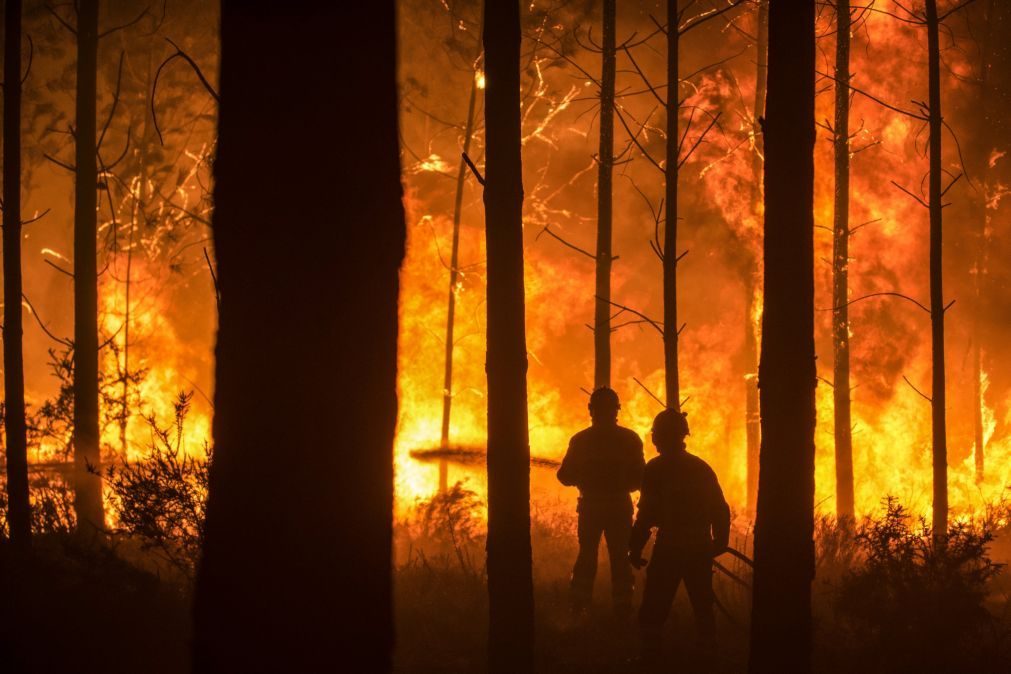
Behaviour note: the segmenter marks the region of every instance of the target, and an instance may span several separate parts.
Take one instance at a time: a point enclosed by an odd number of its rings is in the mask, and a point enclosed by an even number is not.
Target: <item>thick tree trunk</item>
[[[97,164],[96,149],[98,13],[98,0],[81,0],[78,6],[77,37],[76,126],[76,171],[74,229],[74,343],[73,359],[74,419],[75,504],[78,532],[89,536],[104,530],[104,512],[102,494],[99,413],[98,279],[97,274]]]
[[[745,269],[745,342],[744,346],[746,399],[746,466],[747,512],[753,517],[757,501],[760,439],[760,419],[757,371],[758,367],[758,336],[755,329],[756,275],[756,261],[751,259]],[[753,198],[756,205],[762,200],[761,180],[762,182],[764,144],[759,120],[765,115],[768,48],[768,0],[759,0],[757,9],[756,88],[753,114],[754,124],[753,129],[755,148],[752,157],[752,172],[754,183]]]
[[[851,21],[849,0],[836,0],[837,24],[834,149],[835,169],[833,275],[833,305],[835,309],[833,324],[834,370],[833,382],[836,489],[837,516],[841,519],[852,519],[854,515],[854,486],[852,448],[849,324],[848,300],[849,226],[849,186],[850,160],[849,137],[850,27]]]
[[[948,508],[947,473],[945,354],[944,302],[943,293],[943,255],[941,185],[942,175],[941,155],[942,135],[942,119],[940,85],[939,27],[936,0],[926,0],[926,12],[928,43],[929,96],[929,177],[928,181],[930,242],[929,262],[932,353],[932,391],[931,395],[933,456],[933,503],[932,522],[935,538],[940,541],[946,536]]]
[[[677,0],[667,0],[667,82],[666,115],[665,196],[663,259],[663,332],[665,376],[665,395],[667,407],[680,410],[680,387],[678,355],[677,265],[678,199],[679,127],[679,16]]]
[[[390,671],[392,643],[391,571],[399,268],[404,252],[405,231],[399,166],[395,2],[362,3],[354,18],[369,30],[348,30],[335,41],[334,28],[349,18],[345,7],[336,3],[301,3],[299,12],[269,0],[224,0],[221,10],[221,92],[213,228],[221,297],[216,356],[214,443],[204,551],[195,593],[194,670],[200,672],[243,671]],[[347,91],[368,106],[348,106]],[[362,162],[332,161],[337,156],[363,158]]]
[[[533,601],[529,501],[529,452],[527,407],[523,256],[520,96],[520,33],[519,4],[514,0],[486,0],[483,37],[486,63],[486,182],[484,194],[486,224],[487,264],[488,490],[487,566],[489,601],[489,670],[512,674],[531,671],[533,660]]]
[[[814,83],[815,67],[814,0],[790,3],[770,2],[768,100],[765,121],[765,172],[764,306],[759,382],[761,397],[761,452],[755,540],[755,564],[749,671],[754,672],[805,672],[811,669],[811,584],[814,572],[814,459],[815,391],[813,215]]]
[[[5,0],[3,146],[3,234],[4,310],[3,350],[4,368],[4,421],[6,440],[8,523],[11,542],[18,547],[28,547],[31,537],[31,513],[29,495],[24,386],[21,245],[21,131],[22,67],[21,52],[22,0]]]
[[[616,58],[616,0],[604,0],[602,23],[603,42],[600,102],[600,127],[597,194],[598,200],[598,215],[597,230],[594,338],[594,388],[611,386],[611,310],[612,218],[614,118]]]
[[[444,449],[449,447],[450,439],[452,403],[453,393],[453,365],[456,301],[456,293],[459,280],[459,247],[463,197],[468,169],[466,162],[461,159],[458,171],[454,209],[447,311],[447,323],[445,344],[443,404],[440,447]],[[463,143],[462,154],[468,154],[472,139],[477,95],[477,77],[472,77],[471,88]],[[440,458],[439,469],[439,491],[444,492],[448,485],[448,461]]]

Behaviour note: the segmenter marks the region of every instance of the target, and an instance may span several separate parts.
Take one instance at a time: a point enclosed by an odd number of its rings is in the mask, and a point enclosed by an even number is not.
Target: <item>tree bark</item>
[[[814,573],[814,465],[815,391],[813,209],[814,161],[815,2],[807,0],[792,3],[770,2],[768,96],[765,120],[765,170],[764,307],[759,375],[762,436],[754,554],[755,562],[749,672],[808,672],[811,667],[811,583]]]
[[[31,541],[31,513],[28,478],[23,353],[22,269],[21,260],[21,139],[22,61],[21,56],[22,0],[5,0],[3,158],[3,202],[4,329],[3,334],[4,382],[4,421],[6,445],[8,520],[11,544],[26,549]]]
[[[680,411],[680,386],[678,356],[677,257],[678,210],[677,203],[678,194],[679,144],[680,138],[678,124],[680,107],[679,94],[679,13],[677,0],[667,0],[667,83],[666,114],[665,197],[663,260],[663,330],[666,406]]]
[[[447,310],[447,323],[445,345],[443,407],[441,430],[441,448],[445,449],[449,447],[450,439],[453,386],[452,387],[456,299],[456,292],[459,279],[459,246],[462,211],[462,204],[466,179],[469,170],[465,161],[461,159],[458,170],[454,209]],[[476,72],[472,79],[462,152],[467,155],[472,140],[477,94]],[[439,464],[439,491],[444,492],[448,485],[448,462],[444,457]]]
[[[850,29],[851,21],[849,0],[836,0],[837,22],[834,148],[835,172],[833,259],[833,304],[834,309],[833,332],[834,360],[833,390],[837,517],[841,520],[854,518],[854,479],[853,474],[850,370],[848,265],[849,261],[849,207],[850,159],[849,136]]]
[[[614,150],[614,121],[616,58],[616,0],[603,0],[602,31],[603,35],[600,104],[600,131],[598,160],[598,181],[597,186],[598,208],[595,291],[594,350],[594,388],[611,386],[611,314],[612,214]]]
[[[221,9],[221,91],[213,228],[221,301],[216,353],[214,441],[204,548],[195,591],[194,670],[200,672],[243,671],[390,671],[393,640],[391,572],[399,269],[404,254],[405,231],[399,163],[395,5],[392,1],[359,4],[353,16],[369,30],[347,30],[334,40],[334,27],[348,21],[347,8],[337,3],[301,3],[299,10],[268,0],[224,0]],[[348,106],[348,91],[368,107]]]
[[[73,355],[74,425],[73,437],[75,470],[75,511],[79,534],[91,536],[104,530],[104,511],[102,493],[99,412],[97,229],[97,96],[98,0],[81,0],[78,6],[77,39],[76,126],[76,173],[74,219],[74,347]]]
[[[756,333],[754,317],[756,297],[756,260],[750,259],[745,269],[745,337],[744,352],[745,356],[746,416],[746,462],[747,512],[753,516],[755,512],[758,488],[760,433],[759,393],[757,384],[758,354],[758,337]],[[757,10],[756,79],[756,89],[753,116],[754,124],[753,129],[755,148],[752,158],[752,172],[754,183],[753,195],[754,203],[758,204],[762,198],[761,182],[762,178],[764,145],[760,122],[765,113],[768,48],[768,0],[759,0]]]
[[[942,119],[940,83],[939,25],[936,0],[926,0],[926,19],[928,39],[929,103],[929,175],[928,179],[930,244],[929,258],[932,362],[932,389],[931,398],[932,420],[933,496],[932,523],[935,538],[940,542],[946,537],[948,508],[946,422],[945,347],[943,280],[943,254],[941,186],[942,174],[941,156],[942,144]]]
[[[533,664],[533,601],[529,501],[529,453],[527,406],[523,258],[521,141],[519,60],[520,56],[520,30],[519,5],[515,0],[486,0],[483,36],[486,62],[486,181],[484,193],[486,225],[487,261],[488,492],[487,566],[489,601],[489,667],[492,672],[511,673],[530,672]]]

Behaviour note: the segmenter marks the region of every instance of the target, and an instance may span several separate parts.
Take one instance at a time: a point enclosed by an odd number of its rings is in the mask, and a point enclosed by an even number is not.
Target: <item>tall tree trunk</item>
[[[667,85],[666,112],[665,199],[663,257],[663,331],[666,403],[668,408],[680,410],[680,387],[678,357],[677,267],[678,198],[679,140],[678,124],[679,114],[679,13],[677,0],[667,0]]]
[[[943,255],[941,185],[942,116],[940,86],[939,26],[936,0],[926,0],[926,15],[928,42],[929,97],[929,177],[928,181],[930,244],[929,260],[932,355],[932,391],[931,395],[933,455],[933,503],[932,522],[935,538],[941,542],[946,535],[948,508],[947,473],[945,356],[944,304],[943,293]]]
[[[516,673],[531,671],[533,659],[533,601],[529,503],[529,453],[527,404],[523,258],[521,141],[519,60],[520,56],[519,4],[514,0],[486,0],[483,36],[486,62],[486,181],[484,193],[487,251],[487,340],[488,414],[488,515],[487,560],[489,603],[489,664],[491,672]]]
[[[614,115],[616,59],[616,0],[604,0],[602,22],[603,35],[600,104],[600,128],[597,189],[598,207],[595,292],[594,347],[594,388],[611,386],[611,307],[612,225],[613,173],[614,159]]]
[[[97,94],[98,0],[80,0],[77,14],[76,153],[76,171],[74,229],[74,344],[73,358],[75,495],[75,509],[78,531],[86,535],[91,535],[104,529],[104,513],[102,492],[99,416],[99,383],[97,240],[97,163],[96,134]]]
[[[395,2],[361,3],[354,15],[369,31],[348,30],[335,41],[333,30],[348,19],[347,8],[337,3],[301,3],[299,12],[269,0],[224,0],[221,9],[221,92],[213,228],[221,301],[216,353],[214,447],[203,555],[195,591],[194,670],[200,672],[243,671],[390,671],[392,643],[391,571],[399,268],[403,257],[405,233],[399,166]],[[347,91],[368,104],[367,114],[347,103]],[[366,164],[330,161],[337,156],[368,157]],[[264,316],[285,317],[264,330]]]
[[[811,584],[814,573],[814,469],[815,391],[813,209],[814,160],[814,85],[815,65],[814,0],[769,3],[768,101],[764,125],[765,143],[765,170],[764,307],[759,382],[761,397],[761,454],[754,552],[755,564],[749,671],[754,672],[808,672],[811,667]]]
[[[744,349],[746,374],[745,378],[746,394],[746,466],[747,512],[753,516],[755,512],[758,488],[760,429],[759,396],[757,375],[758,363],[758,337],[756,333],[754,320],[756,297],[756,260],[750,259],[745,270],[745,340]],[[753,129],[755,148],[752,158],[753,192],[754,204],[758,204],[762,197],[761,182],[762,178],[764,145],[760,122],[765,113],[768,48],[768,0],[759,0],[757,10],[756,79],[756,89],[753,116],[754,124]]]
[[[854,486],[852,448],[849,324],[848,300],[849,226],[849,187],[850,159],[849,136],[850,29],[851,21],[849,0],[836,0],[837,24],[834,147],[835,170],[833,273],[833,303],[835,313],[833,323],[834,368],[833,387],[837,517],[851,520],[854,516]]]
[[[468,170],[466,162],[461,159],[458,171],[454,209],[447,311],[447,323],[445,343],[443,405],[440,448],[449,448],[450,438],[452,402],[453,394],[453,365],[456,300],[457,285],[459,281],[459,248],[463,198]],[[472,139],[477,95],[476,72],[471,79],[471,88],[463,143],[462,154],[468,154]],[[439,464],[439,491],[444,492],[448,485],[448,462],[444,457]]]
[[[8,520],[11,543],[20,547],[28,547],[31,537],[31,513],[29,497],[23,361],[23,323],[21,251],[21,129],[22,70],[21,50],[22,0],[5,0],[3,146],[3,236],[4,306],[3,356],[4,360],[4,422],[6,438]]]
[[[988,233],[991,215],[988,203],[991,196],[1000,189],[1001,179],[990,165],[990,157],[997,152],[1007,152],[1009,139],[1006,101],[1010,98],[1005,86],[1011,72],[1011,47],[1007,44],[1011,35],[1011,12],[1005,3],[989,0],[979,11],[983,36],[980,85],[976,124],[981,139],[976,145],[976,156],[973,162],[977,176],[981,176],[982,189],[975,203],[975,226],[973,234],[973,276],[972,349],[973,387],[972,408],[974,439],[974,456],[977,482],[982,482],[985,477],[986,459],[986,440],[983,426],[984,388],[984,332],[985,314],[984,301],[987,271],[987,255]]]

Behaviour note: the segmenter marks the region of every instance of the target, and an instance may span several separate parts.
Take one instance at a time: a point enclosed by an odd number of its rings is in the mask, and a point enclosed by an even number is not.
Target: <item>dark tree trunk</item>
[[[391,568],[399,269],[404,253],[405,230],[399,165],[395,9],[393,1],[365,3],[356,8],[355,19],[369,30],[350,30],[334,40],[334,28],[347,20],[347,8],[337,3],[302,3],[300,11],[268,0],[226,0],[221,6],[221,93],[213,227],[221,299],[216,354],[214,444],[204,550],[195,592],[194,669],[199,672],[244,671],[390,671],[392,643]],[[347,105],[349,91],[368,108]],[[333,161],[338,156],[362,161]]]
[[[983,425],[984,388],[982,384],[985,373],[984,354],[994,346],[987,341],[984,328],[986,321],[985,297],[988,280],[988,258],[989,230],[994,214],[988,207],[989,199],[1001,190],[1006,177],[997,169],[989,165],[993,154],[1011,150],[1011,86],[1011,10],[1006,3],[990,0],[980,10],[983,38],[979,103],[977,107],[976,127],[981,138],[976,145],[976,157],[973,162],[977,176],[982,176],[983,188],[975,205],[974,250],[972,352],[974,387],[972,403],[973,407],[975,461],[977,482],[984,480],[986,465],[986,442]]]
[[[527,409],[523,258],[521,142],[519,61],[520,57],[520,35],[519,4],[514,0],[486,0],[483,37],[486,63],[486,182],[484,194],[487,250],[487,354],[486,367],[488,382],[488,515],[487,560],[489,603],[489,670],[511,674],[531,671],[533,658],[533,601],[529,501],[529,453]]]
[[[815,4],[813,0],[769,3],[769,32],[768,100],[764,124],[765,146],[765,170],[764,307],[759,382],[761,397],[761,454],[754,552],[755,564],[749,671],[754,672],[805,672],[811,669],[811,584],[814,573],[814,461],[815,391],[813,215],[814,147]]]
[[[678,195],[679,145],[680,136],[678,131],[679,105],[679,16],[677,0],[667,0],[667,82],[666,115],[665,196],[663,259],[663,330],[666,407],[680,410],[680,387],[678,357],[677,269]]]
[[[22,3],[18,0],[5,0],[3,145],[3,238],[4,305],[3,357],[4,361],[4,420],[6,443],[8,517],[10,539],[15,546],[28,547],[31,537],[31,514],[29,497],[24,386],[21,248],[21,132],[22,63],[21,56]]]
[[[930,244],[929,258],[932,353],[932,391],[931,395],[933,456],[933,501],[932,524],[936,538],[941,541],[946,536],[948,508],[947,473],[945,354],[945,333],[944,324],[942,220],[941,186],[942,174],[941,156],[942,144],[942,117],[940,91],[939,27],[936,0],[926,0],[926,16],[928,40],[929,103],[929,177],[928,181]]]
[[[600,132],[598,160],[598,214],[597,231],[594,339],[594,387],[611,387],[611,310],[612,218],[614,118],[616,58],[616,0],[604,0],[602,23],[603,42],[600,102]]]
[[[445,345],[443,407],[441,430],[441,448],[445,449],[449,447],[450,439],[453,386],[453,365],[456,300],[457,285],[459,281],[459,246],[463,198],[468,170],[466,162],[461,159],[458,171],[454,209],[447,311],[447,323]],[[462,151],[463,155],[468,153],[472,139],[477,96],[476,74],[471,80],[471,88]],[[448,485],[448,461],[440,458],[439,469],[439,491],[444,492]]]
[[[756,333],[754,320],[756,296],[756,260],[750,259],[745,270],[745,341],[744,348],[746,373],[745,377],[746,393],[746,460],[747,512],[753,516],[755,512],[758,488],[760,432],[759,394],[757,385],[758,353],[758,337]],[[752,157],[752,171],[754,183],[753,198],[756,205],[762,198],[761,184],[763,167],[763,139],[759,121],[765,115],[768,47],[768,0],[759,0],[757,9],[756,88],[753,116],[754,122],[753,130],[755,147]]]
[[[854,516],[854,486],[852,448],[849,324],[848,300],[849,226],[849,188],[850,158],[849,137],[850,27],[851,21],[849,0],[836,0],[837,24],[834,147],[835,169],[833,275],[833,304],[835,311],[833,326],[834,365],[833,388],[837,517],[851,520]]]
[[[78,531],[88,537],[105,529],[102,491],[99,415],[98,277],[97,272],[97,151],[96,146],[98,15],[98,0],[81,0],[78,6],[77,21],[76,144],[76,173],[74,223],[74,345],[73,358],[74,421],[75,507]]]

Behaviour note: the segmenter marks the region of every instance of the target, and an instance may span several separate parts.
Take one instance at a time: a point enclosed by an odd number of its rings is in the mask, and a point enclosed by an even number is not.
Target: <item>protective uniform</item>
[[[659,529],[649,564],[639,620],[646,651],[659,649],[660,636],[680,583],[684,582],[692,605],[700,637],[710,643],[715,635],[712,582],[712,561],[714,556],[726,550],[729,538],[730,512],[714,471],[700,458],[679,448],[667,450],[646,464],[638,510],[629,545],[631,559],[639,559],[653,528]]]
[[[630,532],[633,508],[630,493],[639,489],[644,465],[643,443],[635,432],[614,423],[596,423],[573,436],[557,476],[562,485],[578,487],[580,493],[578,511],[578,531],[579,553],[573,569],[571,584],[573,603],[576,608],[585,608],[591,600],[601,534],[605,537],[610,561],[613,599],[617,609],[630,607],[633,588],[633,575],[627,558],[626,547]]]

